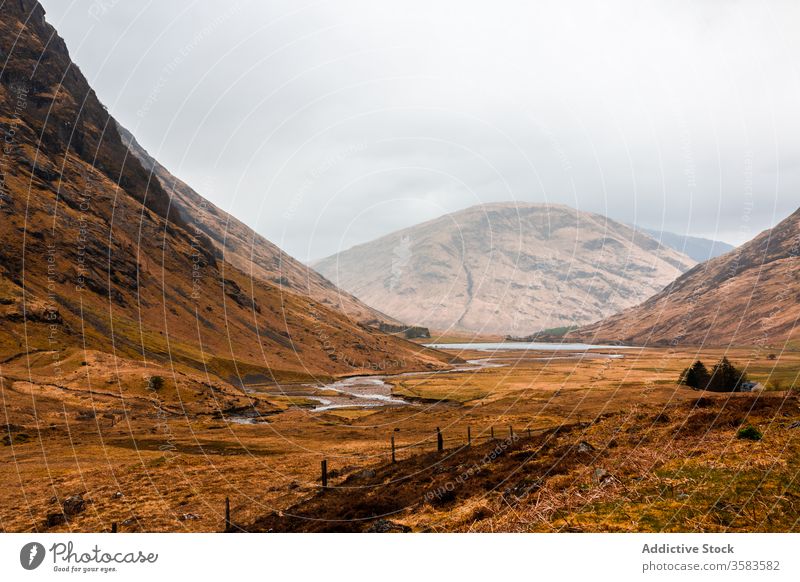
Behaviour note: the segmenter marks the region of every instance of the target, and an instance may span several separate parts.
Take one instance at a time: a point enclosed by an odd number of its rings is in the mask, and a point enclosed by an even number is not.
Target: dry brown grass
[[[617,480],[593,488],[592,465],[567,465],[524,501],[510,502],[499,487],[448,505],[422,505],[397,518],[417,530],[456,531],[518,531],[696,529],[789,529],[795,519],[798,431],[783,426],[799,416],[795,400],[778,415],[774,406],[748,412],[740,408],[721,415],[714,412],[726,395],[709,395],[714,407],[694,408],[698,393],[670,383],[696,353],[651,350],[615,360],[535,360],[536,354],[497,353],[508,367],[402,379],[421,394],[444,396],[478,392],[485,395],[462,404],[454,397],[440,403],[388,409],[311,412],[263,395],[245,395],[222,382],[215,385],[190,370],[139,368],[133,365],[109,367],[103,354],[90,354],[84,366],[77,355],[63,367],[70,386],[48,385],[46,353],[30,375],[24,363],[3,363],[2,394],[4,421],[12,445],[0,447],[1,477],[0,527],[7,531],[43,530],[46,514],[58,511],[58,501],[79,492],[92,501],[83,513],[51,531],[104,531],[117,521],[121,531],[220,531],[225,497],[231,498],[235,522],[245,525],[314,497],[319,481],[319,461],[326,457],[336,486],[364,467],[384,467],[388,462],[390,434],[396,434],[399,460],[435,469],[427,455],[435,450],[434,429],[441,426],[449,450],[466,442],[466,426],[471,426],[476,450],[485,445],[490,426],[503,438],[512,424],[516,433],[581,422],[587,426],[553,444],[555,448],[586,440],[606,454],[601,465]],[[252,425],[230,423],[218,417],[220,411],[247,405],[253,398],[268,422]],[[734,439],[736,423],[753,421],[766,430],[762,443]],[[155,372],[165,377],[167,385],[156,402],[142,378]],[[776,364],[780,374],[798,366],[798,353],[784,354]],[[712,363],[722,352],[702,352],[701,358]],[[747,350],[728,355],[743,365]],[[507,466],[507,470],[526,465],[517,459]],[[687,413],[694,419],[690,426],[680,421]],[[774,366],[775,362],[757,361],[753,366]],[[555,466],[548,456],[540,467]],[[736,468],[747,468],[740,479]],[[502,469],[494,477],[505,480]]]

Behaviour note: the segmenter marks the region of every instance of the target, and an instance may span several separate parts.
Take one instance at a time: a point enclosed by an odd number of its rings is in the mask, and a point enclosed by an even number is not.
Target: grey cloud
[[[78,63],[111,111],[173,172],[299,258],[317,258],[405,226],[477,203],[510,199],[559,202],[644,226],[741,243],[796,209],[800,182],[795,152],[800,151],[800,57],[800,44],[795,33],[800,7],[794,2],[597,2],[372,2],[367,0],[242,2],[224,5],[209,1],[136,4],[81,0],[68,3],[43,0],[49,19],[58,27]]]

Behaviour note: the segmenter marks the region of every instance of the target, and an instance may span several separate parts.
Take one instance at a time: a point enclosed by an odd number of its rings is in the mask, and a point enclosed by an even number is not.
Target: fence
[[[426,451],[433,452],[435,445],[435,450],[440,453],[445,451],[445,446],[449,444],[455,445],[451,449],[465,448],[470,447],[475,443],[497,441],[494,425],[490,427],[488,432],[473,436],[471,426],[466,426],[465,438],[454,437],[447,439],[439,426],[433,434],[419,442],[402,446],[397,446],[395,434],[390,435],[389,446],[386,454],[394,465],[397,461],[399,453],[406,451],[412,451],[416,450],[420,453]],[[237,529],[231,521],[231,514],[230,497],[225,497],[224,532],[231,532]],[[328,490],[329,475],[327,458],[320,461],[320,475],[321,491]],[[513,440],[521,435],[515,431],[513,425],[508,425],[508,438]],[[522,432],[530,439],[533,435],[534,429],[527,427]],[[113,524],[113,531],[116,531],[116,524]],[[537,429],[538,432],[547,429]]]

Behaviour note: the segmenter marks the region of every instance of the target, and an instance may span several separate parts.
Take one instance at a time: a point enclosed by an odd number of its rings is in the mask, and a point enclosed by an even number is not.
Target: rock
[[[542,485],[541,480],[537,479],[531,480],[525,479],[515,485],[504,490],[503,497],[507,500],[512,499],[517,501],[521,500],[530,494],[540,489]]]
[[[685,500],[689,498],[689,495],[685,493],[681,493],[676,496],[676,498],[679,500]]]
[[[374,478],[376,476],[376,472],[371,469],[364,469],[355,474],[353,478],[357,480],[370,479]]]
[[[46,519],[46,527],[50,528],[53,527],[64,524],[66,521],[66,516],[62,513],[48,513]]]
[[[612,481],[616,479],[608,471],[603,468],[596,468],[593,473],[593,481],[597,484],[601,485]]]
[[[408,533],[412,531],[408,526],[384,519],[379,519],[370,526],[366,531],[366,533]]]
[[[198,520],[201,518],[195,514],[191,513],[184,513],[186,514],[182,514],[179,518],[179,521],[185,521]]]
[[[589,453],[595,450],[595,447],[594,447],[589,443],[585,441],[582,441],[578,444],[577,449],[578,453]]]
[[[112,499],[119,499],[125,496],[124,495],[122,492],[118,491],[112,495]]]
[[[796,421],[789,426],[790,429],[795,429],[800,428],[800,421]]]
[[[293,481],[288,485],[288,489],[290,490],[294,490],[299,488],[300,486],[298,482],[297,481]]]
[[[85,510],[86,502],[81,494],[71,496],[64,500],[62,504],[64,516],[70,517],[78,514]]]

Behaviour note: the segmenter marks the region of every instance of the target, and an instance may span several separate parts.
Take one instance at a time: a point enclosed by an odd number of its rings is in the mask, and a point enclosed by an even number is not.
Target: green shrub
[[[760,441],[763,437],[762,433],[756,428],[752,426],[748,426],[740,429],[737,433],[737,438],[755,441]]]

